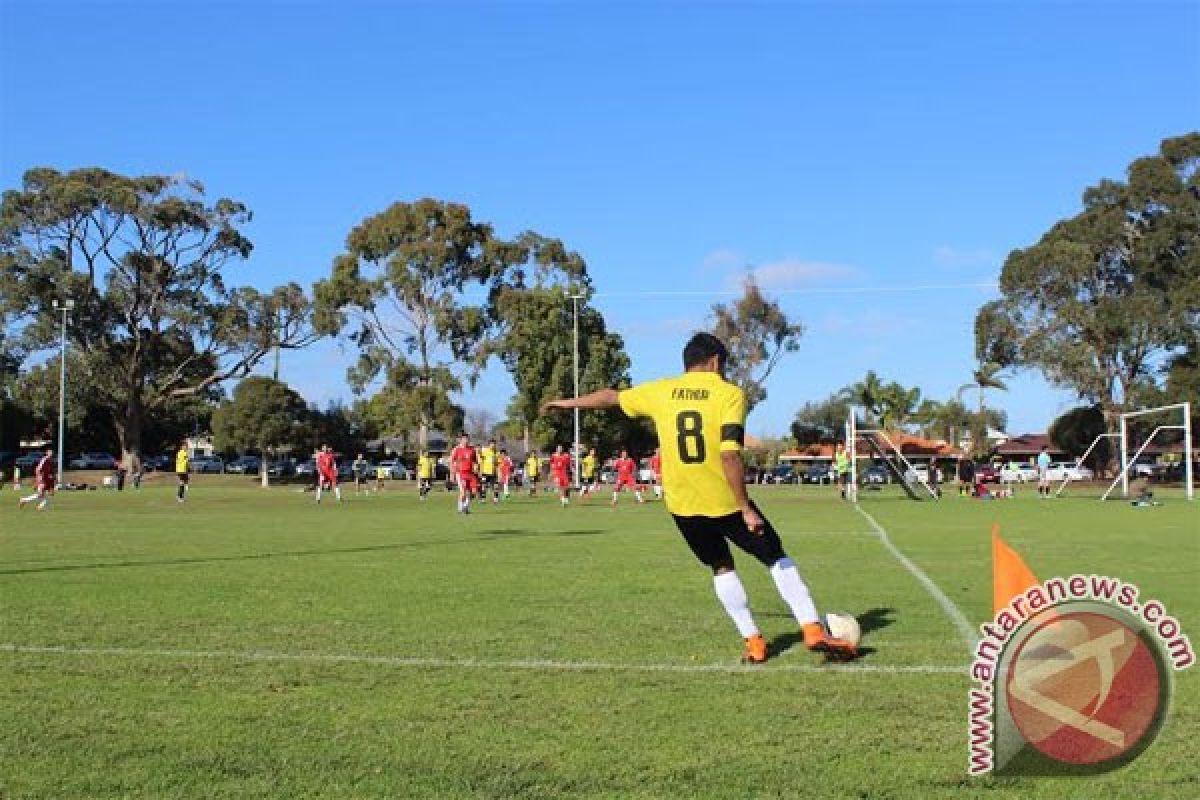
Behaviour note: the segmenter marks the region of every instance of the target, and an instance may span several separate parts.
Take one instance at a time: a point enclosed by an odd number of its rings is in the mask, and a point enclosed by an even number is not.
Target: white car
[[[1094,479],[1094,473],[1087,467],[1070,462],[1052,462],[1049,467],[1047,474],[1050,481],[1061,481],[1065,480],[1076,481],[1090,481]]]
[[[409,480],[413,477],[411,471],[399,460],[385,460],[380,462],[378,466],[386,469],[389,478],[395,480]],[[374,469],[370,469],[370,477],[374,477]]]
[[[908,483],[918,483],[929,484],[929,472],[928,465],[916,465],[905,471],[905,481]]]
[[[1011,465],[1005,465],[998,472],[1001,484],[1022,483],[1036,482],[1037,478],[1037,470],[1033,465],[1026,463]]]

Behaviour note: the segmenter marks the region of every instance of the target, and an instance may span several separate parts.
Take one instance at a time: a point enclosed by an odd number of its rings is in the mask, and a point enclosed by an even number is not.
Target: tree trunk
[[[268,458],[268,451],[264,448],[260,448],[260,474],[261,488],[269,488],[269,478],[268,469],[269,465]]]
[[[113,415],[113,420],[121,450],[121,463],[127,466],[135,459],[141,459],[141,446],[145,412],[140,395],[133,393],[129,398],[122,412]]]

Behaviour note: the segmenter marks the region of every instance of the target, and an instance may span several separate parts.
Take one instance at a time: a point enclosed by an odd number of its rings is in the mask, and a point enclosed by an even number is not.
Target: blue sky
[[[754,433],[784,433],[795,409],[875,370],[946,400],[973,368],[973,313],[995,294],[980,287],[880,293],[881,287],[973,285],[993,281],[1005,256],[1078,209],[1081,190],[1102,177],[1120,177],[1131,159],[1153,152],[1162,138],[1194,129],[1200,116],[1200,3],[384,3],[109,3],[0,0],[0,186],[15,187],[28,166],[102,166],[125,173],[185,173],[253,208],[254,256],[230,275],[258,286],[323,278],[353,224],[393,202],[431,196],[464,202],[505,236],[530,228],[562,239],[587,259],[610,327],[625,335],[636,381],[676,371],[681,342],[749,266],[808,329],[801,348],[780,366],[748,424]],[[333,342],[284,358],[284,377],[317,403],[350,395],[343,378],[350,350]],[[1019,374],[997,402],[1009,412],[1012,430],[1040,430],[1073,399],[1032,374]],[[512,386],[499,368],[490,370],[463,404],[503,411]],[[699,294],[637,297],[619,293],[681,290]]]

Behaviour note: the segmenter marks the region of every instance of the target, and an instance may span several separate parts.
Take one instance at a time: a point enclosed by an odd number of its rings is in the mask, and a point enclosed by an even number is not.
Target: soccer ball
[[[861,638],[861,630],[858,620],[852,615],[841,613],[826,613],[823,619],[823,624],[830,636],[846,641],[857,647]]]

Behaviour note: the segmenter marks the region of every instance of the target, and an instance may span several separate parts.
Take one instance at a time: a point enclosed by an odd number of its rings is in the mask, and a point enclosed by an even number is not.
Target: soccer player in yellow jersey
[[[426,451],[422,451],[419,456],[417,462],[417,473],[420,500],[424,500],[431,490],[434,473],[434,460]]]
[[[735,570],[729,541],[769,568],[777,588],[801,628],[806,647],[840,660],[856,657],[855,645],[830,636],[824,629],[808,589],[791,559],[785,554],[779,535],[746,494],[742,456],[746,407],[743,391],[722,378],[728,352],[718,337],[699,332],[688,342],[683,351],[685,374],[640,385],[626,390],[603,389],[581,397],[548,402],[544,409],[603,409],[617,406],[630,417],[652,417],[660,439],[665,503],[682,535],[696,557],[713,571],[715,593],[747,644],[743,661],[759,664],[768,658],[767,646],[751,614],[747,594]]]
[[[524,479],[530,495],[532,497],[536,495],[536,485],[539,477],[541,466],[541,462],[537,455],[537,450],[532,450],[528,455],[525,464]]]
[[[480,475],[482,480],[481,495],[481,500],[486,502],[486,497],[490,487],[494,503],[499,503],[500,499],[499,487],[497,479],[497,473],[499,458],[499,452],[496,445],[496,439],[491,439],[485,447],[480,448],[478,456]]]
[[[183,503],[189,487],[189,480],[190,458],[185,439],[180,445],[175,457],[175,471],[178,483],[177,490],[177,503]]]
[[[580,460],[581,484],[581,497],[585,498],[594,490],[597,476],[598,458],[595,448],[591,448],[585,456]]]

